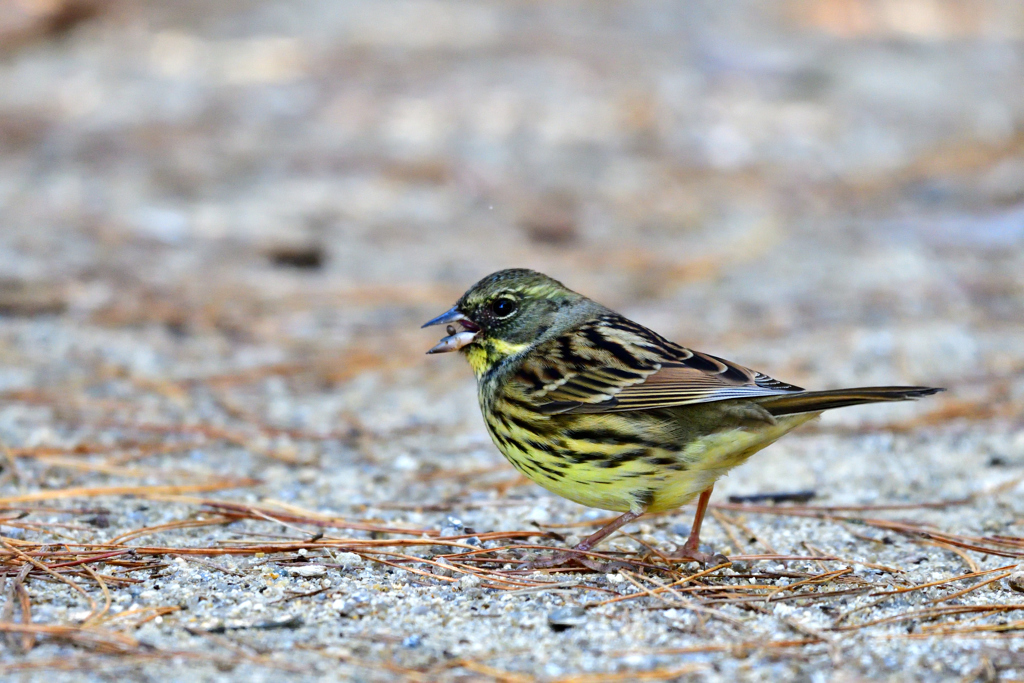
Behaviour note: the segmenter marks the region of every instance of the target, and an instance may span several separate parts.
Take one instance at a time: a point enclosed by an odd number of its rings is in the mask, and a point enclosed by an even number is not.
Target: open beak
[[[456,351],[475,341],[480,332],[480,328],[454,307],[448,311],[432,319],[423,325],[422,328],[443,324],[448,324],[448,335],[440,340],[438,344],[427,351],[428,354],[443,353]],[[459,322],[465,331],[457,332],[455,327],[451,323]]]

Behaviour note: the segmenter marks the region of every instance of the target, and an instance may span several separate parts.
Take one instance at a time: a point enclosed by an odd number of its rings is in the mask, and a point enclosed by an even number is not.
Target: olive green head
[[[571,326],[584,311],[599,307],[588,299],[569,289],[553,278],[528,269],[510,269],[497,272],[484,278],[471,287],[456,303],[453,308],[423,326],[449,323],[449,335],[427,353],[437,353],[462,350],[468,353],[484,351],[491,360],[517,353]],[[456,330],[452,323],[461,324],[463,331]]]

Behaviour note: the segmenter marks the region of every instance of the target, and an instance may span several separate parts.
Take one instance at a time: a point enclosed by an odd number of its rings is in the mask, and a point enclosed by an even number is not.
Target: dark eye
[[[491,305],[491,312],[498,318],[506,318],[512,315],[517,311],[518,305],[517,301],[510,297],[502,297],[495,300]]]

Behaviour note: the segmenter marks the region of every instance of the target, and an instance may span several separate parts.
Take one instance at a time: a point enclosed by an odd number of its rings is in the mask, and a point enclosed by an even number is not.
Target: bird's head
[[[448,335],[427,353],[444,353],[458,350],[466,354],[477,375],[483,375],[494,363],[518,354],[561,331],[576,319],[575,312],[592,302],[546,275],[528,269],[508,269],[489,275],[472,286],[451,309],[426,323],[423,327],[448,323]]]

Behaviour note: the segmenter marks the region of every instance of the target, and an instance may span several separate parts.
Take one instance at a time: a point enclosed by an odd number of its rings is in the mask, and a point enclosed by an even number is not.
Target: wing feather
[[[724,400],[798,393],[804,390],[723,359],[682,347],[633,322],[614,314],[609,314],[542,345],[530,353],[512,379],[520,396],[546,414],[619,412],[655,409]],[[537,377],[557,377],[545,383],[537,383]]]

